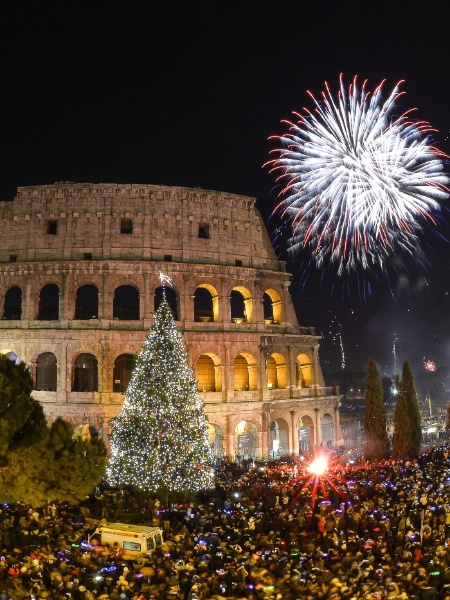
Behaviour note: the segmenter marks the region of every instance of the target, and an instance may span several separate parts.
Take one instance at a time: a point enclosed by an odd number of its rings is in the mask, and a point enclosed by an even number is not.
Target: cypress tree
[[[405,397],[407,410],[409,417],[409,444],[406,455],[409,459],[415,457],[420,453],[420,449],[422,440],[421,419],[418,400],[418,396],[409,362],[407,360],[403,366],[401,385],[402,391]]]
[[[387,432],[386,414],[385,409],[383,387],[379,371],[376,362],[371,356],[368,361],[366,380],[364,429],[365,434],[366,448],[365,454],[368,459],[376,459],[387,458],[389,455],[389,442]]]
[[[394,393],[395,395],[394,425],[392,455],[394,459],[406,458],[409,446],[409,440],[408,428],[409,418],[405,396],[402,391],[401,382],[397,374],[395,381]]]
[[[396,379],[396,401],[394,417],[393,457],[403,459],[416,457],[419,454],[422,440],[421,423],[421,418],[419,409],[418,398],[413,376],[409,362],[407,361],[403,364],[402,376],[401,380]]]

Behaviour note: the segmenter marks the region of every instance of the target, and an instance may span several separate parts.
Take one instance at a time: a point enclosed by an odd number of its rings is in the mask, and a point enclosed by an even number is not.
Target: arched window
[[[240,355],[234,359],[233,367],[234,369],[234,390],[240,391],[241,390],[249,390],[249,382],[248,365],[247,361],[244,356]]]
[[[232,290],[230,297],[231,313],[231,319],[238,323],[245,321],[245,307],[244,298],[241,292],[236,290]]]
[[[163,297],[163,293],[165,293],[166,299],[171,309],[173,317],[175,321],[180,321],[179,312],[179,305],[178,296],[174,290],[170,287],[166,286],[159,286],[155,291],[155,295],[154,308],[155,312],[159,306],[161,302]]]
[[[73,387],[73,391],[78,392],[91,392],[98,391],[98,361],[94,355],[86,353],[84,353],[79,355],[76,359],[74,366]]]
[[[205,322],[214,320],[213,303],[213,298],[211,292],[207,289],[203,287],[198,287],[194,293],[194,320],[198,322],[201,321]]]
[[[307,388],[312,386],[312,363],[310,357],[306,354],[301,354],[297,356],[296,366],[297,372],[297,386],[300,388]]]
[[[135,364],[135,356],[128,354],[122,354],[115,359],[113,371],[113,392],[118,393],[125,393],[129,384]]]
[[[197,378],[198,384],[198,390],[201,392],[207,392],[216,391],[216,378],[215,365],[213,359],[205,354],[200,356],[197,362],[196,371]]]
[[[76,293],[75,308],[75,319],[80,320],[98,319],[98,306],[99,302],[98,297],[98,289],[93,285],[88,285],[90,284],[79,287]]]
[[[234,391],[257,390],[257,375],[256,362],[252,356],[242,353],[235,357],[233,364],[234,384]]]
[[[13,286],[7,290],[4,301],[3,312],[3,320],[20,320],[22,316],[22,294],[20,286]]]
[[[135,287],[128,285],[123,285],[115,288],[113,303],[113,317],[122,320],[138,320],[140,316],[140,305],[139,292]]]
[[[216,458],[223,458],[223,433],[220,427],[216,425],[208,423],[207,425],[208,435],[208,441],[212,448],[214,454]]]
[[[283,356],[278,353],[274,353],[268,358],[267,367],[267,384],[269,389],[282,389],[286,388],[287,382],[287,375],[286,362]]]
[[[272,289],[267,289],[263,295],[263,300],[264,320],[266,324],[274,323],[275,324],[280,324],[282,321],[282,303],[280,294],[276,290]]]
[[[235,287],[232,291],[230,295],[231,320],[237,323],[248,322],[246,323],[251,323],[253,319],[253,304],[250,291],[244,287]]]
[[[39,303],[38,320],[59,320],[59,287],[55,284],[47,284],[40,290]]]
[[[276,457],[285,454],[289,451],[289,427],[287,423],[284,419],[278,419],[272,421],[270,425],[270,447],[269,445],[270,456]]]
[[[56,391],[57,387],[57,363],[55,355],[50,352],[39,354],[37,361],[36,372],[36,390],[43,391]]]
[[[323,415],[321,422],[321,434],[322,442],[327,449],[329,449],[334,445],[333,420],[332,416],[327,413]]]

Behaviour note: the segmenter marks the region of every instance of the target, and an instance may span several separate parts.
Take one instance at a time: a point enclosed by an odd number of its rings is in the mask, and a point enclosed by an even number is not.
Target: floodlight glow
[[[326,471],[328,466],[327,461],[325,457],[319,457],[311,462],[307,469],[310,473],[312,473],[315,475],[321,475]]]

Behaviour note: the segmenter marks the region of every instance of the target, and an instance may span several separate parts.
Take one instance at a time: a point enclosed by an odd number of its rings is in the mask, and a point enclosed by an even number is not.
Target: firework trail
[[[332,317],[329,327],[330,328],[329,333],[334,345],[339,346],[341,362],[341,369],[345,371],[346,361],[343,339],[342,334],[342,324],[337,319],[337,317]],[[336,331],[337,332],[333,333],[333,327],[336,327]]]
[[[430,134],[434,131],[426,121],[411,120],[410,110],[399,114],[398,104],[400,81],[386,98],[382,98],[383,81],[372,93],[366,89],[367,81],[358,86],[356,76],[347,91],[341,74],[339,92],[334,97],[327,84],[319,101],[308,91],[314,105],[313,110],[304,108],[302,113],[294,113],[297,122],[283,121],[289,131],[283,135],[271,137],[280,143],[281,147],[271,151],[277,157],[265,164],[278,175],[277,181],[283,184],[276,209],[291,228],[290,251],[307,248],[315,265],[319,268],[331,265],[340,276],[362,269],[366,270],[385,269],[387,259],[399,251],[415,258],[421,253],[419,237],[425,226],[434,230],[441,204],[448,196],[447,179],[443,169],[443,153],[430,144]]]
[[[396,346],[398,339],[395,333],[394,332],[394,337],[392,349],[392,352],[394,360],[394,374],[398,373],[397,372],[397,359]]]

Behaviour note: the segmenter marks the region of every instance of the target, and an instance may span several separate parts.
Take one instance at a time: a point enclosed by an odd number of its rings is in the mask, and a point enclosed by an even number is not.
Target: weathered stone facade
[[[0,351],[15,356],[29,364],[36,384],[35,398],[41,400],[50,419],[60,415],[76,424],[91,424],[107,442],[109,420],[120,411],[132,360],[144,343],[160,293],[159,269],[173,279],[173,309],[187,345],[189,361],[195,371],[210,424],[211,440],[218,454],[262,457],[272,453],[295,451],[320,443],[330,446],[340,442],[339,389],[325,387],[318,357],[319,338],[311,327],[299,327],[288,289],[290,276],[275,255],[266,230],[252,198],[205,190],[146,185],[88,184],[60,183],[54,185],[19,188],[15,201],[0,203],[1,240],[0,253]]]

